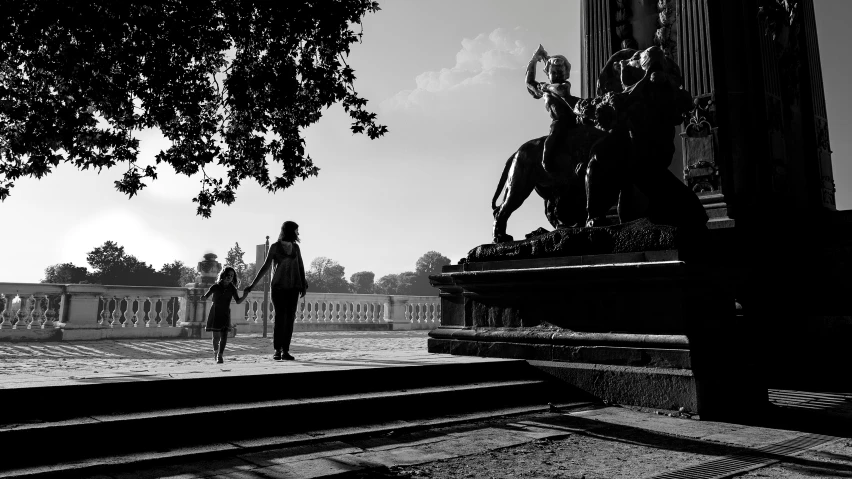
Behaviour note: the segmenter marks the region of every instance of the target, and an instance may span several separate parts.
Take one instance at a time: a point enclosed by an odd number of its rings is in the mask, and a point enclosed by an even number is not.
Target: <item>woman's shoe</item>
[[[218,364],[222,364],[224,362],[223,360],[223,356],[221,355],[217,355],[217,362]]]
[[[282,358],[282,351],[277,349],[273,356],[273,359],[277,361],[281,360]]]

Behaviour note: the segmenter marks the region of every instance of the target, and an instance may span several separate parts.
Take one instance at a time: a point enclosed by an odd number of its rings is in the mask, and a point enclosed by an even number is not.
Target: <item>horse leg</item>
[[[512,237],[506,233],[507,222],[512,213],[517,210],[530,195],[535,187],[535,167],[540,165],[541,148],[527,147],[528,143],[520,148],[516,154],[509,172],[505,188],[506,193],[505,198],[501,205],[494,210],[493,242],[498,243],[512,241]],[[536,149],[539,156],[535,156]]]

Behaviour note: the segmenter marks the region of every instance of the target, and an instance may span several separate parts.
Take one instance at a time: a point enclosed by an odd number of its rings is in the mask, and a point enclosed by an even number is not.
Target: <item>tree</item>
[[[387,132],[354,89],[355,72],[346,62],[351,44],[361,39],[362,33],[353,31],[366,13],[380,10],[373,0],[242,2],[238,0],[213,0],[205,3],[168,0],[153,6],[143,2],[87,1],[74,0],[63,2],[4,2],[0,25],[0,201],[8,197],[15,181],[22,177],[42,178],[63,162],[81,169],[127,167],[122,178],[114,183],[117,190],[132,197],[158,176],[158,166],[163,163],[188,176],[201,172],[201,190],[195,198],[198,214],[207,218],[216,204],[232,205],[240,181],[251,178],[272,193],[291,186],[297,178],[316,176],[319,170],[305,151],[302,130],[320,120],[321,110],[339,102],[352,119],[351,130],[375,139]],[[156,156],[156,165],[137,165],[139,141],[132,132],[156,127],[173,144]],[[222,178],[211,176],[205,167],[215,162],[227,170]],[[271,178],[269,171],[274,161],[282,173]]]
[[[443,266],[451,264],[451,260],[448,258],[435,251],[429,251],[419,258],[416,262],[416,273],[421,276],[440,273]]]
[[[416,274],[411,281],[410,294],[417,295],[436,295],[438,290],[431,286],[428,275],[440,273],[443,266],[451,264],[451,260],[435,251],[429,251],[419,258],[416,262]]]
[[[310,263],[310,270],[305,274],[311,291],[316,292],[344,293],[349,291],[349,285],[345,278],[345,269],[335,261],[325,257],[317,257]]]
[[[126,254],[123,247],[111,241],[107,241],[101,246],[95,248],[87,254],[87,261],[94,271],[91,276],[93,282],[101,284],[147,286],[158,286],[165,285],[162,277],[150,266],[131,255]]]
[[[416,282],[417,275],[415,272],[407,271],[408,272],[399,273],[397,276],[398,280],[397,293],[395,294],[406,295],[411,295],[418,294],[414,291],[413,287]]]
[[[399,283],[399,279],[398,275],[394,274],[389,274],[380,278],[375,284],[374,290],[378,294],[394,295],[397,294]]]
[[[64,263],[50,266],[45,269],[45,278],[41,280],[41,283],[68,284],[74,284],[88,282],[88,270],[84,267],[78,267],[71,263]]]
[[[253,280],[256,273],[254,263],[247,264],[244,260],[244,252],[240,247],[238,242],[236,242],[234,247],[229,250],[225,259],[225,266],[232,266],[237,273],[237,277],[240,285],[248,285]]]
[[[375,286],[374,283],[375,273],[368,271],[361,271],[353,274],[350,278],[351,287],[353,292],[357,294],[370,294],[374,293]]]
[[[196,270],[190,267],[185,266],[182,261],[177,260],[171,263],[164,264],[158,273],[161,275],[165,286],[171,286],[182,287],[189,283],[195,283]]]

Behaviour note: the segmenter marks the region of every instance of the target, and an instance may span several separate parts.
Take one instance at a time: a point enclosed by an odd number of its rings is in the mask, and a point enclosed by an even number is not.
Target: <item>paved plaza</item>
[[[164,377],[184,377],[200,375],[268,372],[269,368],[292,370],[325,367],[354,367],[408,364],[414,362],[450,359],[440,355],[431,355],[425,351],[428,331],[402,331],[294,332],[291,351],[298,361],[273,361],[271,330],[268,338],[255,335],[239,335],[228,340],[224,364],[215,364],[211,339],[137,340],[113,340],[58,342],[0,342],[0,388],[58,385],[78,382],[142,380]]]
[[[217,460],[195,460],[138,468],[117,469],[94,477],[120,479],[167,478],[311,478],[315,477],[446,478],[693,478],[754,477],[790,479],[852,477],[852,433],[833,436],[799,430],[697,420],[671,412],[577,402],[556,410],[501,416],[484,415],[460,421],[437,418],[411,428],[376,428],[374,433],[330,432],[308,443],[257,452],[224,454]],[[490,360],[426,353],[427,331],[343,332],[296,332],[291,350],[297,361],[272,361],[271,337],[241,336],[229,339],[224,364],[215,364],[210,339],[0,343],[0,388],[11,388],[265,373],[431,364]],[[777,406],[810,408],[831,407],[852,417],[852,394],[813,394],[775,390],[769,396]]]

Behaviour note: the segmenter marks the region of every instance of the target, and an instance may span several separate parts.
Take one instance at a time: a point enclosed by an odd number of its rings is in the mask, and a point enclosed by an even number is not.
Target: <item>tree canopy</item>
[[[317,175],[319,169],[306,152],[301,130],[319,120],[323,108],[339,102],[352,119],[351,130],[375,139],[387,131],[365,107],[367,101],[354,90],[355,71],[345,62],[352,43],[360,40],[362,32],[354,30],[365,14],[379,10],[377,2],[369,0],[296,0],[284,2],[241,2],[237,0],[212,0],[206,3],[171,0],[157,3],[71,0],[62,2],[5,2],[0,22],[0,201],[8,197],[16,179],[27,176],[41,179],[61,163],[70,164],[82,170],[127,167],[114,187],[131,198],[157,177],[163,163],[188,176],[201,172],[201,189],[195,199],[198,214],[209,218],[214,204],[232,205],[241,180],[252,179],[272,193],[291,186],[295,180]],[[132,132],[149,128],[157,128],[173,144],[156,155],[155,164],[137,165],[139,142]],[[214,162],[224,167],[227,173],[220,179],[204,168]],[[277,162],[283,168],[280,174],[270,176],[270,167]]]
[[[41,283],[73,284],[80,283],[89,283],[109,285],[152,286],[181,286],[194,281],[196,274],[194,269],[186,266],[180,261],[164,264],[159,271],[133,256],[126,253],[124,247],[112,241],[106,241],[103,245],[96,247],[86,255],[87,260],[93,271],[89,272],[85,267],[79,267],[70,262],[50,266],[45,269],[45,277]]]
[[[317,257],[311,262],[309,270],[306,273],[306,279],[309,285],[309,291],[316,292],[345,293],[350,292],[350,286],[345,277],[345,268],[332,259],[325,257]]]
[[[245,251],[240,247],[238,242],[236,242],[234,247],[230,249],[227,253],[224,266],[232,266],[237,273],[238,284],[244,286],[250,284],[253,280],[256,274],[256,270],[255,263],[246,263],[244,260]]]

